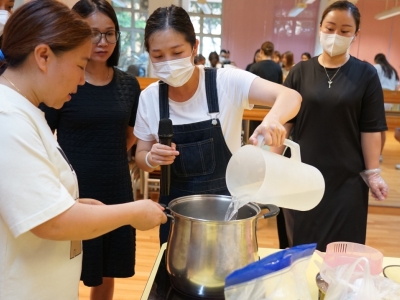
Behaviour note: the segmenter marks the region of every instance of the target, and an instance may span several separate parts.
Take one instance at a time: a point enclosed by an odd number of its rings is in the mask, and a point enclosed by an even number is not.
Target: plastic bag
[[[400,299],[400,285],[387,278],[380,275],[371,275],[370,272],[369,262],[367,258],[361,257],[351,264],[341,265],[333,268],[323,263],[320,267],[320,275],[329,285],[325,296],[325,300],[396,300]],[[364,267],[363,269],[359,268],[361,262]]]
[[[282,299],[289,300],[307,300],[311,299],[306,276],[306,271],[311,257],[316,247],[316,243],[298,246],[275,253],[268,256],[241,269],[235,271],[226,277],[225,282],[225,299],[229,300],[238,299],[243,300],[247,299],[256,300],[278,300]]]

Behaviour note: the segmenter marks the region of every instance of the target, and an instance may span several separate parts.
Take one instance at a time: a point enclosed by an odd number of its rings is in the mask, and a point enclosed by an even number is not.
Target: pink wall
[[[315,41],[315,27],[317,23],[319,0],[312,4],[304,11],[295,18],[286,17],[282,16],[289,11],[294,4],[294,0],[236,0],[234,1],[228,0],[224,2],[222,31],[223,41],[222,48],[230,50],[232,60],[241,68],[245,68],[248,63],[252,62],[254,53],[256,49],[260,48],[261,44],[266,41],[272,41],[275,45],[275,49],[281,52],[292,51],[294,55],[295,62],[299,62],[301,53],[306,52],[313,54]],[[306,32],[302,32],[297,35],[293,33],[291,34],[284,30],[279,33],[275,31],[279,28],[289,28],[294,31],[296,20],[302,22],[302,25],[308,28]]]
[[[383,20],[377,20],[373,17],[386,9],[386,1],[366,0],[359,0],[357,5],[361,14],[361,18],[360,33],[356,42],[352,45],[350,53],[360,59],[373,63],[374,57],[377,53],[381,53],[385,54],[389,62],[397,71],[400,75],[400,15]],[[390,0],[388,6],[389,9],[393,7],[395,3],[395,0]]]
[[[295,62],[299,61],[301,53],[306,52],[314,53],[315,37],[319,30],[318,10],[320,1],[316,1],[295,18],[282,17],[282,12],[289,11],[294,4],[294,0],[226,0],[223,7],[222,48],[231,50],[231,58],[240,68],[244,68],[252,61],[255,50],[260,47],[263,42],[269,40],[275,44],[275,49],[282,53],[289,50],[294,52]],[[378,53],[383,53],[387,56],[388,60],[397,70],[400,75],[400,15],[381,21],[375,20],[374,16],[385,9],[386,1],[382,0],[359,0],[357,5],[361,14],[361,32],[356,41],[351,48],[351,54],[363,60],[373,63],[374,56]],[[274,31],[278,24],[298,20],[310,31],[290,36],[285,32],[278,33]],[[389,9],[394,6],[395,0],[389,0]]]

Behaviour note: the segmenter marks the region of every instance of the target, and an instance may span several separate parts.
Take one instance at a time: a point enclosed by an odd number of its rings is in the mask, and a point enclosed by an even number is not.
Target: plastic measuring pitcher
[[[269,151],[262,148],[264,141],[262,136],[259,136],[258,145],[246,145],[242,147],[234,153],[229,161],[226,172],[226,177],[227,187],[232,196],[239,197],[243,195],[247,195],[251,197],[252,201],[265,204],[274,204],[280,207],[304,211],[314,208],[321,200],[323,196],[325,188],[324,178],[319,170],[312,166],[301,162],[300,147],[296,142],[286,139],[283,144],[291,149],[291,159]]]

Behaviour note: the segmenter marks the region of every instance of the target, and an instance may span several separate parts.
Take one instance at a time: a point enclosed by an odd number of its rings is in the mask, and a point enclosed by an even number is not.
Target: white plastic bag
[[[320,276],[330,285],[325,296],[325,300],[400,300],[400,285],[391,280],[379,275],[371,275],[370,272],[369,262],[367,258],[361,257],[351,264],[341,265],[333,268],[323,263],[320,268]],[[357,267],[362,262],[365,267],[362,271]]]
[[[307,245],[302,245],[280,251],[251,264],[228,275],[225,281],[225,300],[288,300],[311,300],[306,275],[306,271],[311,257],[317,244],[309,244]]]

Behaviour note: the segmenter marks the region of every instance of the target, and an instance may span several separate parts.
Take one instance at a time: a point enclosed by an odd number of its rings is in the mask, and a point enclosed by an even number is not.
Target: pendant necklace
[[[326,74],[328,78],[329,89],[330,87],[331,89],[331,85],[333,82],[334,77],[338,74],[339,71],[343,65],[339,67],[339,68],[333,76],[332,78],[330,78],[326,69],[322,60],[322,58],[321,56],[322,65],[324,68]]]
[[[107,76],[105,80],[108,80],[109,79],[110,71],[110,67],[106,68],[108,69]],[[90,84],[90,82],[89,81],[85,79],[86,82]],[[88,74],[90,74],[89,72]],[[85,76],[86,78],[86,75]]]
[[[12,86],[15,90],[16,91],[20,94],[25,98],[28,100],[29,100],[28,97],[27,97],[22,93],[18,87],[16,87],[14,83],[9,80],[5,75],[0,75],[7,80]]]

